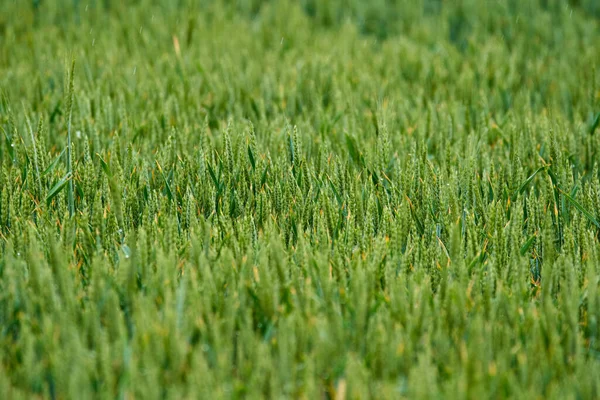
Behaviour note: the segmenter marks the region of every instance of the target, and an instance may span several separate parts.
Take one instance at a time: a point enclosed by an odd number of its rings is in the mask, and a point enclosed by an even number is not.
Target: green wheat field
[[[1,0],[0,5],[0,399],[502,399],[592,399],[600,397],[600,2],[596,0],[198,0]]]

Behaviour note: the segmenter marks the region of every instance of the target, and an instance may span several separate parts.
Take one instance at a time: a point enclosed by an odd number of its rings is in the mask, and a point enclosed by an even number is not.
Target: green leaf
[[[364,159],[362,155],[359,150],[358,146],[356,142],[356,139],[348,134],[346,134],[345,137],[349,153],[353,161],[358,165],[362,167],[364,167]]]
[[[208,164],[208,168],[209,174],[216,188],[219,188],[220,185],[214,172],[210,164]]]
[[[513,198],[516,197],[517,194],[521,194],[525,191],[527,187],[533,180],[538,173],[545,170],[548,167],[544,166],[537,169],[532,175],[528,177],[520,187],[515,194]]]
[[[248,154],[251,165],[253,170],[255,170],[255,159],[250,146],[248,146],[247,151],[248,149]]]
[[[600,111],[596,116],[590,127],[589,133],[591,134],[589,135],[593,135],[600,124]]]
[[[424,226],[420,219],[416,213],[415,207],[410,199],[406,194],[405,197],[408,202],[410,208],[411,214],[417,226],[417,229],[420,235],[424,235]]]
[[[173,194],[167,178],[164,174],[163,170],[157,160],[156,163],[156,164],[161,175],[164,181],[166,189],[167,196],[171,202],[173,199]]]
[[[260,186],[261,188],[265,186],[268,171],[269,167],[269,165],[267,165],[264,170],[262,175],[261,180]]]
[[[49,192],[46,198],[46,202],[49,206],[53,198],[57,196],[60,192],[68,183],[71,179],[71,175],[72,174],[68,173],[56,183]]]
[[[99,154],[97,154],[98,159],[99,158],[101,165],[102,168],[108,177],[112,177],[112,172],[109,166]]]
[[[563,194],[568,201],[577,209],[593,224],[598,228],[600,228],[600,224],[592,214],[588,211],[578,202],[572,197],[568,194],[559,188],[558,190]]]
[[[525,243],[521,246],[520,251],[521,256],[524,256],[531,247],[533,244],[537,236],[537,234],[533,234],[527,239]]]
[[[342,207],[343,203],[341,197],[335,187],[333,183],[329,177],[327,177],[329,183],[340,208]]]
[[[291,134],[288,134],[288,143],[290,155],[290,160],[291,164],[294,164],[295,160],[295,151],[294,146],[293,139]]]
[[[65,153],[67,149],[66,147],[51,163],[47,168],[43,171],[42,176],[44,176],[50,173],[56,168],[60,161],[62,157]]]

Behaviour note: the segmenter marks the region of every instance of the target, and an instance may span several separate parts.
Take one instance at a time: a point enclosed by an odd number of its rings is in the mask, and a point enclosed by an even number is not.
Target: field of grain
[[[592,399],[600,397],[600,4],[595,0],[295,0],[135,0],[2,0],[0,8],[0,399],[105,399],[433,399]]]

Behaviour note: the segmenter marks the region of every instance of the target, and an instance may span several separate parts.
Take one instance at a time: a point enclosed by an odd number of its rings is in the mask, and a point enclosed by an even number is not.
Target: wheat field
[[[600,3],[595,0],[371,0],[236,0],[155,0],[120,1],[3,0],[0,6],[0,399],[47,399],[433,399],[592,399],[600,397]]]

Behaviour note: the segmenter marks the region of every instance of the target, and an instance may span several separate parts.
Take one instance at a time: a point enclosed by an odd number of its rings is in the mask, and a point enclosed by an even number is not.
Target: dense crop
[[[3,1],[0,9],[0,398],[307,398],[597,398],[600,394],[600,5],[595,0],[319,1],[272,1],[203,2],[138,0],[126,6],[117,1]]]

